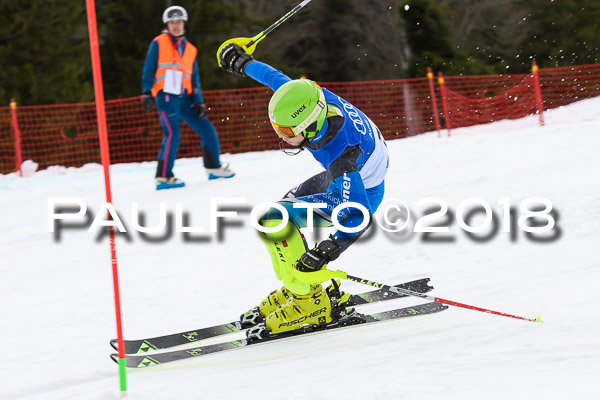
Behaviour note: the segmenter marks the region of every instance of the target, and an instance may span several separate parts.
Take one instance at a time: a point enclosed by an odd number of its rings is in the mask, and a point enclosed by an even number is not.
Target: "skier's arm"
[[[158,54],[158,44],[156,40],[153,40],[150,45],[147,54],[144,64],[143,68],[142,79],[142,93],[150,93],[154,84],[154,80],[157,68]]]
[[[266,64],[255,60],[249,62],[246,66],[245,71],[246,75],[258,82],[269,87],[274,91],[275,91],[283,84],[291,80],[288,76]]]
[[[270,87],[274,92],[283,84],[291,80],[289,77],[266,64],[254,60],[252,56],[248,54],[236,44],[232,43],[223,48],[219,55],[219,61],[223,69],[229,72],[243,77],[248,76],[260,83]]]
[[[192,76],[192,103],[204,103],[204,101],[200,82],[199,71],[197,63],[197,59],[194,60]]]

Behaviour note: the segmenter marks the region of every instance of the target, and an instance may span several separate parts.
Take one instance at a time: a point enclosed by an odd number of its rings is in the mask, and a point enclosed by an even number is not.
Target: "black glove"
[[[339,245],[334,242],[331,237],[323,241],[317,246],[311,250],[307,251],[296,263],[296,269],[302,272],[311,272],[319,270],[325,266],[329,262],[338,258],[341,253],[341,249]]]
[[[197,103],[192,104],[192,107],[195,114],[199,119],[204,119],[206,116],[206,107],[205,103],[201,102]]]
[[[153,96],[152,96],[151,92],[147,92],[143,93],[141,98],[142,104],[143,107],[146,112],[151,112],[153,108],[154,100]]]
[[[245,68],[248,63],[253,60],[252,56],[248,54],[235,43],[231,43],[224,47],[219,54],[219,60],[221,64],[222,68],[229,72],[243,77],[246,76],[245,72]]]

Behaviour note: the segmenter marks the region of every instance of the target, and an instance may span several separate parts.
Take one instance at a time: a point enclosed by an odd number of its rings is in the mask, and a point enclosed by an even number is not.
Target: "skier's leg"
[[[280,232],[272,233],[262,233],[263,240],[269,250],[274,268],[279,271],[279,276],[285,285],[280,291],[283,295],[278,300],[279,305],[266,318],[266,326],[270,333],[275,334],[301,329],[305,324],[314,325],[328,324],[341,315],[339,310],[344,310],[350,294],[339,292],[339,281],[326,289],[323,288],[322,282],[318,277],[310,284],[298,280],[294,264],[309,250],[299,229],[307,226],[309,208],[293,206],[299,203],[325,203],[327,208],[315,210],[312,218],[313,226],[320,227],[332,226],[328,213],[333,207],[324,193],[296,198],[282,199],[278,204],[285,209],[289,216],[289,220],[282,231],[282,238],[275,237]],[[283,222],[280,209],[272,208],[261,218],[260,223],[264,226],[277,226]],[[273,245],[276,243],[289,244],[283,247]],[[275,253],[271,250],[282,250]]]
[[[277,279],[283,281],[283,287],[277,291],[270,293],[261,303],[259,307],[259,313],[266,318],[266,325],[271,333],[279,333],[300,328],[300,326],[292,321],[299,321],[300,316],[305,324],[322,324],[329,323],[333,320],[332,315],[332,300],[320,282],[310,285],[298,281],[294,274],[293,264],[307,251],[306,243],[298,227],[292,221],[301,219],[306,220],[306,216],[299,218],[290,217],[290,221],[281,229],[276,232],[260,232],[260,236],[268,250]],[[278,208],[271,208],[258,222],[266,228],[279,227],[283,221],[281,213]],[[333,303],[335,305],[340,296],[339,295]],[[293,211],[301,210],[297,208]]]
[[[277,232],[269,233],[260,232],[260,236],[268,250],[277,279],[283,281],[286,288],[298,294],[306,294],[310,290],[309,285],[295,283],[291,273],[292,264],[296,262],[308,248],[299,229],[307,226],[307,209],[294,208],[292,203],[299,197],[325,192],[331,180],[331,176],[327,171],[323,171],[291,189],[279,203],[285,208],[289,217],[289,222]],[[272,208],[257,221],[266,228],[272,228],[280,225],[283,220],[283,216],[277,208]],[[313,218],[315,226],[330,226],[325,213],[317,209],[315,214],[324,218]]]
[[[156,178],[170,178],[174,177],[173,168],[180,142],[180,119],[178,111],[179,103],[179,99],[175,96],[166,95],[161,92],[156,97],[156,104],[157,110],[163,131],[163,138],[158,156],[158,164],[156,174]],[[178,187],[183,186],[183,182],[179,182],[180,184],[172,187]],[[164,179],[165,183],[169,180]]]
[[[268,250],[277,278],[283,281],[284,287],[268,296],[261,304],[261,314],[265,316],[265,311],[273,310],[267,317],[266,325],[273,334],[297,329],[301,326],[289,321],[303,321],[303,323],[315,324],[330,323],[333,317],[333,310],[341,308],[349,296],[341,293],[334,287],[336,294],[332,295],[331,287],[324,291],[317,274],[313,285],[298,281],[294,265],[308,249],[300,230],[308,225],[308,213],[311,208],[293,206],[299,203],[325,203],[325,208],[314,209],[312,217],[314,227],[327,227],[332,225],[331,212],[336,205],[335,198],[340,198],[327,193],[332,178],[326,171],[311,178],[289,191],[278,204],[285,210],[289,217],[287,224],[279,232],[259,233]],[[281,211],[277,208],[272,208],[258,220],[261,225],[268,228],[280,226],[284,219]],[[368,194],[369,200],[375,202],[374,209],[381,203],[382,190]],[[359,234],[340,241],[340,248],[345,249],[361,235]]]
[[[279,274],[285,286],[282,290],[284,299],[277,299],[280,306],[274,309],[266,318],[266,326],[271,333],[275,334],[300,329],[306,324],[327,324],[343,315],[350,293],[339,292],[339,283],[330,285],[328,289],[323,289],[322,280],[317,272],[304,274],[315,279],[308,285],[305,279],[299,282],[295,263],[304,255],[308,248],[303,240],[304,248],[293,246],[296,252],[284,254],[286,259],[274,257],[283,253],[272,253],[273,268],[279,268]],[[289,221],[285,227],[292,232],[292,238],[296,232],[301,237],[299,229],[307,226],[309,208],[301,207],[293,207],[299,203],[325,203],[325,207],[321,209],[315,209],[312,218],[314,227],[327,227],[332,225],[330,213],[336,205],[328,193],[318,193],[296,198],[287,198],[277,202],[289,213]],[[271,224],[276,227],[282,220],[276,212],[282,213],[274,207],[260,220],[264,227]],[[342,240],[331,237],[320,244],[332,241],[341,249],[345,249],[361,235],[359,233],[352,237]],[[263,240],[269,250],[273,233],[264,234]]]
[[[302,256],[307,249],[303,236],[297,226],[290,222],[276,232],[267,233],[263,232],[259,233],[262,240],[265,245],[270,256],[274,271],[277,279],[283,281],[285,287],[295,293],[304,294],[308,293],[309,289],[308,285],[301,284],[295,281],[291,272],[292,265]],[[272,228],[280,226],[283,221],[281,214],[277,215],[279,210],[273,208],[259,220],[259,224],[266,228]]]
[[[322,193],[326,192],[329,185],[333,180],[332,176],[326,171],[324,171],[318,174],[317,174],[291,189],[283,197],[283,199],[294,198],[302,197],[314,194]]]
[[[220,158],[220,142],[215,128],[208,118],[199,119],[194,113],[191,107],[191,102],[189,96],[182,102],[180,109],[181,117],[200,138],[202,154],[204,163],[209,179],[226,178],[234,177],[235,173],[226,165],[221,165]]]

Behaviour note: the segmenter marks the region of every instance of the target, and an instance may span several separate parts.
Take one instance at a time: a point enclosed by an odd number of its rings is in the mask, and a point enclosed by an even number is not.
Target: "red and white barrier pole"
[[[105,182],[106,202],[112,204],[109,167],[110,163],[110,158],[103,89],[101,67],[94,0],[86,0],[87,15],[93,73],[95,95],[95,99],[101,156],[103,166]],[[113,226],[109,226],[111,263],[112,268],[114,292],[116,319],[119,365],[120,388],[122,392],[127,392],[126,373],[126,363],[122,331],[121,312],[119,290],[115,236]]]
[[[12,126],[15,138],[15,162],[16,166],[15,171],[18,171],[19,176],[23,176],[21,168],[22,163],[21,142],[21,135],[20,130],[18,125],[17,112],[17,104],[13,97],[10,102],[11,118],[11,126]]]
[[[439,137],[440,137],[440,133],[441,127],[440,125],[438,111],[436,101],[435,91],[433,79],[433,73],[431,67],[427,67],[427,77],[429,82],[430,94],[431,99],[432,103],[433,114],[435,126]]]
[[[536,102],[536,105],[539,117],[539,122],[540,126],[544,126],[545,124],[543,113],[543,102],[540,83],[539,78],[539,74],[538,72],[539,68],[535,60],[533,60],[532,65],[532,73],[534,80],[534,86]]]
[[[440,91],[442,99],[443,109],[445,119],[445,123],[447,131],[448,136],[451,136],[451,125],[449,113],[448,109],[446,89],[445,84],[445,80],[441,71],[438,74],[438,83],[440,86]]]

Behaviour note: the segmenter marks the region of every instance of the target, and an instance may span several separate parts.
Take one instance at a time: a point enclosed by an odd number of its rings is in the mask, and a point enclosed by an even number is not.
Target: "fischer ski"
[[[409,317],[436,313],[445,310],[449,306],[432,302],[419,305],[371,314],[360,314],[354,311],[350,311],[347,316],[329,324],[317,326],[309,326],[304,329],[277,335],[270,335],[262,339],[245,339],[235,340],[223,343],[208,345],[185,349],[159,353],[132,355],[126,355],[126,364],[128,368],[143,368],[180,360],[246,347],[257,344],[270,342],[287,338],[294,337],[310,333],[323,332],[337,328],[357,326],[377,322],[394,320]],[[111,354],[111,360],[118,362],[118,354]]]
[[[256,325],[255,323],[243,323],[238,320],[233,322],[172,334],[157,337],[135,340],[124,340],[125,354],[137,354],[150,352],[156,350],[169,348],[219,336],[242,331]],[[351,296],[346,306],[351,307],[391,300],[408,296],[387,291],[383,289],[377,290],[354,295]],[[430,278],[424,278],[396,285],[398,287],[421,293],[427,293],[434,288],[428,285]],[[118,350],[117,339],[111,339],[110,344],[116,350]]]

